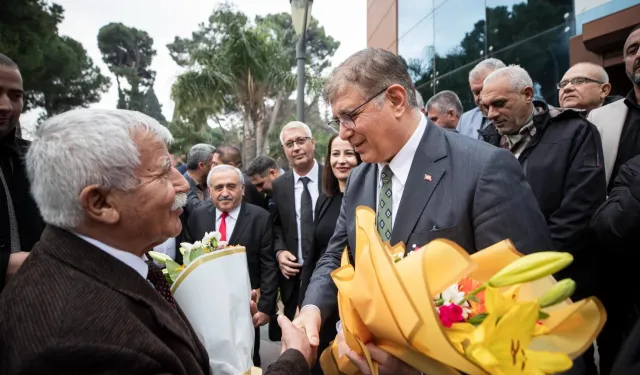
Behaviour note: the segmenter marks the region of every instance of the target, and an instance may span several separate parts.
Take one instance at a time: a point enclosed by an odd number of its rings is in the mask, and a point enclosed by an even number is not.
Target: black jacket
[[[578,284],[578,290],[574,296],[578,298],[593,294],[592,273],[595,269],[595,253],[598,247],[589,228],[590,221],[593,215],[606,198],[606,186],[603,153],[599,132],[595,126],[586,120],[582,111],[554,108],[541,101],[533,101],[538,112],[534,117],[535,134],[518,159],[522,166],[527,180],[533,190],[549,228],[554,245],[554,250],[571,252],[574,256],[574,261],[569,267],[558,274],[557,278],[572,277]],[[499,146],[500,136],[493,124],[480,133],[484,139],[495,146]]]
[[[0,141],[0,165],[2,169],[10,191],[13,205],[17,220],[20,239],[20,250],[29,252],[39,240],[45,226],[39,210],[30,193],[30,184],[28,180],[24,160],[31,142],[15,137],[15,130]],[[7,193],[0,182],[0,224],[0,270],[0,292],[4,286],[6,273],[11,249],[9,219],[7,205]]]
[[[261,295],[258,305],[259,310],[269,315],[274,315],[277,309],[276,304],[279,269],[273,249],[273,236],[271,218],[267,211],[254,205],[242,203],[233,232],[228,240],[228,244],[238,244],[245,247],[247,252],[247,260],[250,280],[252,289],[260,289]],[[190,216],[184,234],[187,241],[192,243],[201,240],[207,232],[216,231],[216,215],[215,206],[209,201],[207,204],[195,210]]]

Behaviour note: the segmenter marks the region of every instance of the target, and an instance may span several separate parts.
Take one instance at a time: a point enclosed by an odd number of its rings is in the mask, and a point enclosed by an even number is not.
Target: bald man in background
[[[583,109],[589,111],[621,98],[616,96],[609,97],[612,88],[607,73],[603,67],[599,65],[587,62],[574,64],[564,75],[562,79],[557,85],[560,105],[562,108]]]

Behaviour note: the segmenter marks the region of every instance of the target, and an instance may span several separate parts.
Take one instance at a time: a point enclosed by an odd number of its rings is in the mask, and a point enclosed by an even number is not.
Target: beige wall
[[[367,47],[377,47],[386,49],[396,54],[398,53],[397,39],[398,29],[397,0],[367,0]]]

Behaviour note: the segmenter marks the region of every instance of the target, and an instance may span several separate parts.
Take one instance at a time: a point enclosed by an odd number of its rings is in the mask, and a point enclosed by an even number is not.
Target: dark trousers
[[[284,314],[289,320],[293,320],[298,307],[300,287],[300,277],[297,275],[283,283],[281,279],[280,287],[282,302],[284,306]],[[271,317],[272,324],[269,324],[269,339],[272,341],[281,341],[282,335],[281,329],[277,323],[277,314]],[[284,277],[280,275],[282,279]]]
[[[261,366],[260,347],[260,329],[256,327],[255,332],[254,348],[253,355],[253,363],[255,367],[259,367]]]

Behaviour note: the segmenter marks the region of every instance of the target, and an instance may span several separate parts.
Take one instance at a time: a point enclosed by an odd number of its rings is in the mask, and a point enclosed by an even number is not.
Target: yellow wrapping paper
[[[471,255],[449,240],[435,240],[395,264],[391,254],[405,251],[402,243],[393,248],[381,241],[376,228],[374,211],[367,207],[358,207],[356,211],[356,231],[355,268],[350,264],[346,248],[343,255],[341,267],[331,273],[338,290],[338,306],[345,340],[350,349],[366,358],[374,375],[378,374],[377,364],[371,360],[366,344],[373,343],[422,372],[429,375],[482,374],[487,373],[459,352],[448,339],[432,300],[450,286],[467,276],[484,283],[495,273],[521,256],[508,239]],[[550,332],[532,339],[529,349],[565,353],[574,358],[582,354],[593,341],[606,321],[606,314],[598,299],[590,298],[573,303],[566,301],[544,310],[550,316],[544,321]],[[339,353],[336,340],[319,357],[325,375],[356,375],[360,373],[356,366]],[[551,276],[522,285],[518,298],[522,301],[536,300],[556,282]]]

